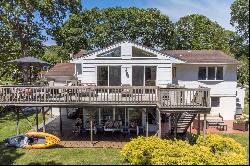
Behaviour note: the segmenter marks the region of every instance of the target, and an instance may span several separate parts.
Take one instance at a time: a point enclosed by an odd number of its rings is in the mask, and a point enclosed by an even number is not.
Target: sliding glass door
[[[144,66],[132,66],[132,86],[144,86]]]
[[[133,66],[132,69],[132,85],[135,86],[155,86],[156,84],[156,66]]]
[[[98,66],[97,69],[97,86],[120,86],[121,84],[121,66]]]
[[[156,66],[145,66],[145,86],[155,86],[156,84]]]
[[[108,66],[98,66],[97,69],[97,86],[108,86]]]
[[[119,66],[110,66],[109,69],[109,86],[121,86],[121,67]]]

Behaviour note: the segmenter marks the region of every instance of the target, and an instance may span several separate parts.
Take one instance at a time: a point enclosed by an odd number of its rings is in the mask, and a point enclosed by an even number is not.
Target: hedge
[[[223,165],[225,164],[230,165],[234,165],[238,164],[240,165],[248,163],[245,157],[246,153],[245,149],[238,143],[232,139],[225,138],[218,135],[208,135],[206,144],[203,144],[202,137],[199,137],[196,144],[192,145],[185,141],[179,140],[164,140],[154,136],[146,138],[147,137],[140,137],[133,139],[127,144],[125,146],[121,152],[122,158],[131,164],[136,165],[186,165]]]

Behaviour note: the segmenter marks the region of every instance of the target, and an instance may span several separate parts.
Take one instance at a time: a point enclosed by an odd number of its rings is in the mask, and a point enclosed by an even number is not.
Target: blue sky
[[[94,7],[103,8],[119,6],[122,7],[133,7],[131,6],[142,8],[156,8],[160,10],[164,14],[169,16],[172,21],[177,21],[180,17],[185,16],[191,14],[201,14],[206,16],[212,20],[218,22],[221,26],[232,31],[236,30],[230,25],[230,7],[234,0],[81,0],[84,9],[85,8],[90,9]],[[56,43],[49,37],[49,40],[44,43],[46,45],[51,45]]]

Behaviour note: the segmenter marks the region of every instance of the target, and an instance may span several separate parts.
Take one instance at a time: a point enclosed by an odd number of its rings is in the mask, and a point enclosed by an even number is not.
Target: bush
[[[205,146],[210,148],[213,153],[216,154],[214,153],[231,152],[236,152],[234,153],[239,154],[246,155],[246,151],[245,148],[243,148],[241,144],[237,142],[233,139],[231,138],[225,137],[215,134],[208,134],[206,137],[206,139]],[[204,145],[203,139],[202,136],[199,136],[197,140],[197,145]]]
[[[245,155],[246,153],[245,149],[238,143],[234,140],[230,138],[225,138],[221,136],[212,134],[207,136],[205,145],[203,142],[202,137],[198,137],[197,144],[191,146],[188,142],[180,140],[164,140],[157,137],[150,137],[146,138],[144,137],[140,137],[133,139],[127,144],[125,146],[121,153],[124,159],[125,160],[132,164],[148,165],[152,164],[163,165],[209,165],[219,164],[221,165],[226,164],[230,165],[241,164],[246,164],[247,162]]]

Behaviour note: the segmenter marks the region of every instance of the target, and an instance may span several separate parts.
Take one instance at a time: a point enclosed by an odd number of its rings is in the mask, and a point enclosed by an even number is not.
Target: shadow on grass
[[[52,161],[48,162],[42,162],[44,163],[36,162],[32,162],[27,165],[62,165],[62,163],[59,163]]]
[[[12,165],[16,159],[21,157],[21,156],[25,154],[23,153],[17,153],[17,149],[12,147],[6,147],[4,146],[4,142],[0,142],[0,165]]]

